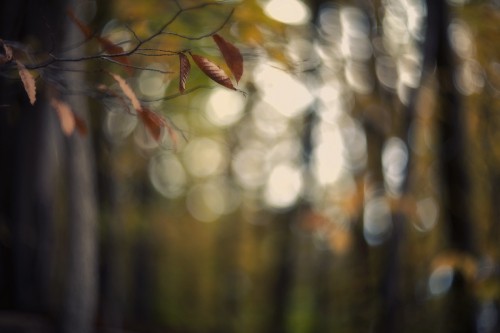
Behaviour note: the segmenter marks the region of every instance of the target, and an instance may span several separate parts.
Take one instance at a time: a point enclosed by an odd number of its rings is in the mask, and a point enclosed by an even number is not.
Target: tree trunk
[[[34,106],[30,105],[20,81],[0,77],[0,155],[2,159],[0,177],[0,229],[7,231],[2,244],[2,254],[0,258],[0,293],[6,297],[2,297],[1,306],[12,310],[21,311],[51,312],[50,283],[54,263],[53,250],[55,177],[57,146],[57,137],[54,133],[54,114],[48,107],[47,99],[43,92],[39,92]],[[43,19],[51,20],[58,12],[40,2],[26,0],[14,2],[0,1],[0,37],[6,41],[22,43],[28,39],[35,38],[43,44],[50,41],[48,29],[43,23]]]
[[[97,214],[96,207],[95,170],[90,136],[84,137],[77,134],[67,138],[67,160],[68,226],[69,239],[68,258],[68,272],[61,331],[75,333],[91,333],[96,310],[97,286],[97,237],[96,226]],[[66,102],[71,106],[74,112],[88,122],[88,106],[86,97],[80,94],[74,95],[64,96]],[[71,45],[82,37],[76,26],[67,20],[64,39],[64,45]],[[82,87],[85,81],[85,77],[81,73],[74,71],[65,72],[65,81],[72,86]],[[75,57],[82,54],[83,49],[72,49],[68,54]],[[77,0],[69,0],[66,5],[72,8],[76,8]],[[80,69],[84,69],[84,64],[76,64]]]
[[[37,81],[37,99],[34,105],[30,105],[20,80],[0,78],[0,153],[2,157],[0,180],[0,226],[7,238],[1,242],[0,269],[0,293],[7,296],[1,300],[2,309],[18,312],[33,312],[61,320],[64,332],[90,332],[95,302],[95,226],[96,214],[92,175],[93,171],[89,139],[75,135],[67,140],[68,153],[66,157],[68,174],[66,181],[58,181],[58,156],[63,156],[60,130],[55,113],[49,105],[49,96],[44,83],[48,72],[38,71],[42,75]],[[36,51],[58,50],[64,44],[75,44],[75,28],[67,25],[60,29],[61,24],[65,19],[64,9],[69,5],[74,5],[65,0],[21,1],[0,1],[0,38],[12,43],[29,45]],[[67,219],[69,234],[67,290],[63,303],[64,320],[59,315],[54,305],[61,302],[57,297],[52,280],[55,262],[55,230],[56,208],[61,209],[65,202],[56,204],[56,193],[60,184],[67,187],[66,191],[69,205]],[[59,97],[66,100],[80,116],[85,117],[86,105],[84,96],[66,96]],[[74,74],[54,73],[70,85],[81,85],[82,78]],[[19,330],[23,331],[28,322],[14,320]],[[35,52],[31,58],[25,58],[26,66],[31,61],[37,61]]]
[[[453,75],[455,71],[454,57],[448,37],[449,16],[446,1],[437,1],[427,0],[427,28],[424,61],[425,69],[429,72],[436,68],[436,74],[439,85],[438,92],[439,111],[438,129],[439,133],[438,154],[443,205],[444,217],[448,227],[449,248],[465,255],[475,255],[476,251],[470,215],[470,203],[467,197],[469,192],[469,183],[466,164],[466,150],[465,115],[459,99],[459,94],[453,83]],[[445,328],[448,332],[476,332],[475,322],[476,308],[472,293],[471,287],[465,272],[456,271],[452,287],[447,298],[447,314]]]

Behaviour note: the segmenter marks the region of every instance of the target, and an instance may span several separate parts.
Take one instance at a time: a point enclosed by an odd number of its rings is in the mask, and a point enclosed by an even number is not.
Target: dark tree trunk
[[[39,313],[62,322],[63,332],[90,332],[95,298],[95,206],[92,174],[91,151],[88,138],[74,136],[68,139],[66,161],[69,178],[61,180],[56,177],[61,175],[58,156],[64,156],[59,125],[54,112],[49,105],[49,97],[43,82],[45,75],[37,79],[37,99],[34,106],[30,105],[20,80],[9,79],[2,76],[0,80],[0,152],[2,160],[0,179],[0,229],[5,230],[6,239],[1,242],[0,267],[0,285],[2,297],[1,307],[10,311]],[[71,27],[62,25],[65,20],[64,10],[70,3],[64,0],[0,1],[0,38],[9,42],[31,44],[33,50],[42,51],[54,50],[76,40]],[[65,186],[62,193],[67,194],[68,214],[64,219],[70,232],[67,255],[68,260],[67,291],[63,301],[57,298],[56,286],[52,281],[56,263],[55,246],[57,236],[55,230],[56,209],[63,208],[65,201],[56,203],[58,185]],[[66,100],[81,116],[85,117],[86,109],[84,97],[71,97]],[[65,82],[78,85],[82,78],[58,72],[58,78],[64,77]],[[36,55],[23,61],[27,64],[37,60]],[[28,322],[19,321],[17,325],[21,331]],[[58,310],[57,304],[64,305],[64,315]],[[61,99],[67,99],[63,92]]]
[[[278,216],[272,220],[276,225],[276,253],[276,275],[272,289],[272,312],[270,326],[268,332],[277,333],[286,333],[286,326],[288,307],[293,279],[294,263],[294,256],[293,237],[291,225],[296,218],[298,209],[293,209]]]
[[[439,1],[427,0],[427,25],[426,42],[424,51],[425,69],[430,72],[435,67],[439,86],[438,97],[439,106],[438,127],[439,134],[438,141],[438,157],[440,169],[440,184],[444,209],[444,216],[448,229],[449,248],[465,255],[475,255],[476,251],[470,213],[469,188],[469,181],[465,156],[467,151],[466,147],[465,114],[460,102],[459,94],[453,83],[453,77],[455,70],[454,57],[448,37],[449,15],[446,1]],[[445,320],[447,332],[476,332],[475,322],[476,308],[471,289],[470,283],[467,279],[466,272],[457,271],[447,301],[447,316]]]
[[[55,177],[57,137],[54,133],[54,114],[49,110],[46,96],[39,92],[35,106],[30,105],[20,81],[0,77],[0,151],[2,162],[0,177],[0,227],[5,231],[0,261],[0,293],[7,296],[1,302],[2,308],[24,311],[50,312],[50,283],[54,262],[53,250]],[[14,2],[0,1],[0,38],[12,42],[22,42],[34,37],[42,43],[50,43],[49,32],[43,20],[51,21],[58,11],[41,1],[20,1]]]
[[[62,322],[62,332],[83,333],[88,333],[92,331],[93,323],[96,310],[97,286],[97,234],[96,229],[97,211],[95,181],[95,169],[91,146],[90,137],[83,137],[79,135],[73,135],[67,139],[67,171],[68,189],[68,235],[69,239],[68,258],[68,273]],[[87,98],[79,94],[64,96],[66,101],[78,115],[88,122]],[[64,44],[71,45],[82,36],[75,25],[66,20]],[[68,71],[65,75],[65,80],[68,84],[82,87],[86,79],[80,72]],[[73,49],[67,55],[77,56],[82,54],[83,49]],[[77,0],[68,0],[65,5],[75,9]],[[84,64],[78,64],[80,69],[84,69]]]

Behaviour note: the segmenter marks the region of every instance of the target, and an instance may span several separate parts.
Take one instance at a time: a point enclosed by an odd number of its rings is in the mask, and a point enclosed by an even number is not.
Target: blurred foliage
[[[478,332],[493,332],[500,327],[500,269],[499,224],[500,208],[500,47],[498,43],[500,10],[498,1],[448,1],[452,19],[448,30],[456,59],[454,81],[466,119],[466,166],[471,182],[469,200],[476,253],[461,253],[450,247],[439,178],[438,160],[439,89],[435,73],[423,76],[422,49],[425,27],[425,2],[417,0],[351,1],[307,1],[315,22],[293,25],[277,22],[265,10],[266,1],[249,0],[241,1],[218,1],[198,9],[184,11],[163,36],[149,43],[150,56],[131,55],[133,66],[160,69],[169,73],[136,70],[127,80],[144,103],[168,119],[177,133],[176,143],[166,132],[158,145],[133,115],[126,114],[116,102],[93,101],[94,135],[99,185],[100,277],[99,328],[119,327],[138,332],[374,332],[384,317],[386,285],[397,279],[398,320],[402,332],[449,331],[447,319],[452,285],[463,278],[476,304]],[[198,0],[116,0],[106,4],[108,15],[99,14],[90,25],[126,50],[134,36],[144,39],[184,9],[206,3]],[[216,32],[239,47],[245,59],[245,71],[239,86],[248,96],[219,87],[193,66],[185,95],[178,95],[178,55],[155,50],[179,51],[190,50],[208,57],[228,71],[210,35]],[[408,190],[400,190],[406,163],[412,163]],[[416,116],[409,129],[404,122],[412,101]],[[64,235],[65,223],[57,224],[57,235]],[[110,65],[113,71],[122,71],[118,65]]]
[[[453,19],[449,31],[457,58],[456,83],[467,119],[467,165],[472,181],[470,204],[479,256],[471,256],[448,250],[446,224],[440,217],[442,210],[436,165],[437,86],[433,76],[419,84],[423,18],[397,17],[405,10],[426,6],[420,1],[384,1],[363,7],[347,2],[323,3],[325,26],[335,31],[318,31],[310,25],[287,26],[265,15],[262,2],[251,0],[218,5],[183,14],[169,29],[194,39],[215,30],[240,48],[246,60],[242,88],[249,93],[238,120],[227,125],[215,124],[206,111],[217,88],[195,69],[188,80],[188,87],[204,87],[187,95],[151,104],[177,126],[182,138],[174,153],[167,137],[160,148],[141,142],[141,133],[135,133],[135,141],[110,137],[112,144],[105,153],[116,197],[115,207],[102,210],[102,241],[105,250],[112,233],[119,233],[117,256],[103,261],[103,265],[119,260],[124,326],[133,328],[160,327],[181,332],[269,332],[279,320],[283,332],[361,332],[371,330],[382,313],[384,274],[392,249],[387,235],[370,243],[363,221],[370,212],[367,206],[381,182],[387,193],[381,197],[389,212],[407,215],[404,239],[396,258],[400,265],[398,293],[405,332],[419,332],[446,327],[445,318],[448,269],[462,271],[482,310],[499,302],[498,263],[498,201],[500,188],[498,95],[500,90],[499,46],[495,44],[500,12],[494,2],[478,1],[451,6]],[[349,155],[358,144],[353,132],[367,142],[360,165],[345,163],[340,177],[324,186],[310,172],[316,142],[306,136],[319,136],[319,119],[333,117],[326,111],[311,111],[319,103],[340,103],[345,113],[335,116],[345,149],[329,153]],[[367,130],[382,134],[382,144],[395,137],[405,138],[404,117],[409,89],[417,89],[416,116],[411,131],[412,176],[409,194],[399,197],[371,169],[384,152],[377,149]],[[275,209],[265,203],[265,185],[256,173],[249,186],[241,183],[234,165],[243,152],[267,156],[263,163],[251,158],[249,168],[272,170],[266,163],[289,159],[304,172],[304,191],[293,205]],[[260,100],[265,93],[255,68],[266,62],[305,83],[317,101],[305,111],[285,118]],[[142,1],[114,0],[111,16],[141,36],[148,36],[179,9],[197,5],[200,1]],[[170,154],[166,167],[178,168],[179,191],[165,199],[149,183],[154,158],[164,153]],[[210,37],[199,42],[169,34],[150,47],[169,50],[192,49],[223,63]],[[171,56],[137,59],[137,65],[148,66],[153,62],[175,73],[178,59]],[[168,74],[162,78],[167,84],[164,95],[176,95],[176,74]],[[346,51],[342,39],[358,37],[357,49]],[[292,145],[291,149],[270,151],[278,140]],[[256,127],[260,121],[272,129],[268,134]],[[487,317],[489,328],[496,326],[496,317]],[[217,163],[213,170],[206,171],[202,166]],[[232,209],[219,208],[234,200]],[[258,116],[259,106],[270,113]],[[216,30],[231,15],[228,22],[220,31]],[[176,182],[167,176],[163,182]]]

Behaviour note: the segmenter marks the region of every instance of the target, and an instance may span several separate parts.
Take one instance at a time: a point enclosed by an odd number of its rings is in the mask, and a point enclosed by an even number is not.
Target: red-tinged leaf
[[[181,53],[179,53],[179,59],[180,63],[179,70],[179,90],[181,94],[183,94],[185,90],[186,86],[186,82],[191,68],[189,60],[185,54]]]
[[[16,62],[20,77],[24,86],[24,88],[29,98],[31,104],[34,105],[34,104],[36,100],[36,84],[34,79],[32,75],[31,74],[21,62],[17,61]]]
[[[141,105],[136,95],[132,89],[128,84],[120,75],[112,73],[109,73],[118,84],[124,94],[130,101],[135,110],[138,112],[142,109]]]
[[[57,99],[52,98],[50,102],[51,106],[56,110],[61,126],[62,131],[66,136],[70,136],[74,131],[76,123],[74,114],[70,106],[66,103]]]
[[[97,40],[103,49],[107,54],[112,55],[124,53],[123,48],[115,44],[108,39],[100,36],[96,36]],[[78,19],[72,10],[68,8],[67,12],[68,16],[77,26],[87,39],[92,38],[94,34],[90,28],[85,23]],[[129,74],[133,70],[129,66],[130,64],[128,58],[125,56],[112,57],[118,62],[124,64],[126,69]]]
[[[11,47],[3,42],[4,41],[0,39],[0,44],[4,51],[4,53],[2,54],[0,54],[0,65],[2,65],[6,63],[11,61],[13,58],[13,52]]]
[[[75,125],[76,129],[81,136],[86,136],[88,132],[88,129],[85,121],[77,115],[76,114],[72,114],[74,115]]]
[[[227,75],[224,70],[206,58],[195,54],[190,54],[192,58],[196,64],[209,78],[218,83],[228,88],[233,90],[237,90],[233,85],[230,79]]]
[[[156,113],[146,108],[143,108],[138,111],[138,114],[141,119],[146,127],[150,132],[152,136],[157,142],[160,141],[163,127],[169,127],[165,119]]]
[[[104,50],[108,55],[113,55],[120,54],[124,53],[124,49],[122,47],[115,44],[108,39],[103,37],[97,36],[96,38],[99,43]],[[113,59],[122,64],[126,66],[125,67],[126,71],[130,74],[132,71],[129,60],[127,56],[115,56],[117,57],[113,57]]]
[[[85,23],[78,19],[72,9],[68,8],[67,10],[67,14],[70,19],[74,22],[86,38],[88,39],[92,38],[93,34],[91,29]]]
[[[218,34],[212,36],[223,56],[225,61],[235,78],[236,82],[240,82],[239,81],[243,73],[243,58],[238,48],[232,44],[228,42]]]

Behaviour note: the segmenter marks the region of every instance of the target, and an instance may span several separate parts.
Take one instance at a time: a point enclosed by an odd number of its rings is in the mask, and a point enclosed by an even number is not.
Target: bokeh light
[[[137,116],[124,112],[122,108],[110,109],[106,114],[106,118],[104,124],[104,128],[105,132],[109,138],[114,141],[121,141],[131,134],[136,127],[138,122]]]
[[[202,137],[200,138],[195,138],[188,143],[183,152],[183,159],[187,169],[190,174],[196,177],[205,177],[220,173],[224,169],[227,164],[227,153],[221,144],[209,138]]]
[[[433,296],[437,296],[441,295],[445,293],[450,289],[453,282],[454,274],[452,266],[443,265],[436,268],[431,274],[428,281],[428,285],[429,291]]]
[[[254,69],[254,80],[259,83],[258,88],[262,96],[262,100],[274,108],[287,117],[295,117],[303,113],[313,100],[312,95],[301,81],[287,72],[268,64],[261,64]]]
[[[388,140],[383,147],[382,158],[382,164],[386,186],[390,193],[398,194],[402,191],[401,187],[405,177],[405,171],[408,160],[408,150],[405,144],[401,139],[393,137]]]
[[[168,198],[173,198],[181,196],[184,193],[187,181],[187,176],[185,171],[176,154],[169,152],[162,152],[152,157],[149,163],[149,175],[151,182],[156,190],[164,196]]]
[[[364,237],[367,243],[372,246],[380,245],[387,240],[391,233],[393,228],[391,216],[391,210],[388,202],[384,197],[376,196],[366,201],[364,208],[364,214],[363,229]]]
[[[219,88],[213,91],[209,96],[207,106],[205,109],[207,117],[211,123],[217,126],[224,127],[233,125],[236,122],[243,116],[243,111],[245,104],[245,97],[241,94],[237,94],[230,90]]]
[[[264,12],[270,17],[278,21],[286,24],[295,25],[305,24],[309,20],[310,14],[309,8],[300,0],[269,0],[264,6]]]
[[[166,69],[164,65],[158,63],[154,63],[147,66],[153,70],[148,70],[142,71],[138,78],[138,85],[140,93],[144,96],[151,99],[163,97],[170,81],[165,79],[167,78],[164,73],[156,71],[155,70],[165,71]]]
[[[264,192],[264,199],[266,204],[273,208],[282,209],[287,208],[296,202],[302,192],[303,186],[303,178],[301,169],[295,166],[288,164],[280,164],[272,169],[268,177]]]

